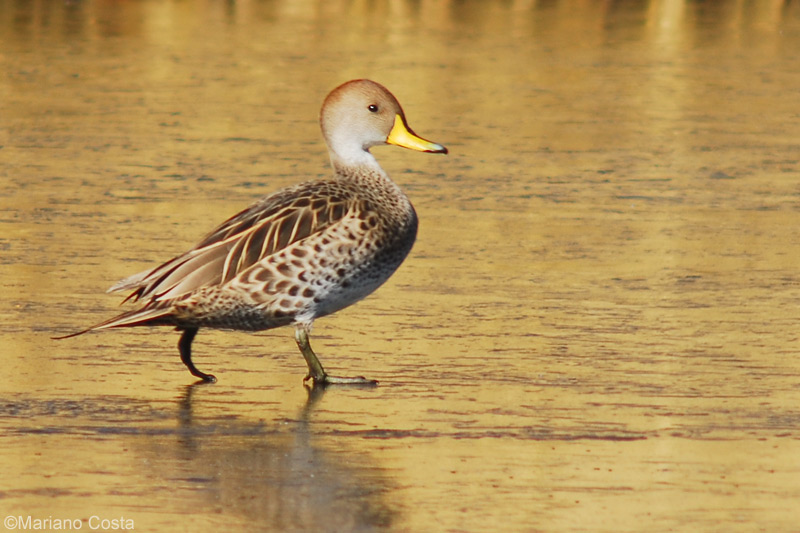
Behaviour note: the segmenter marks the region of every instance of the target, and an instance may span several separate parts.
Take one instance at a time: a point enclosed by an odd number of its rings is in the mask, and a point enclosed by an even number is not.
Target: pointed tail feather
[[[59,340],[78,336],[91,331],[121,327],[128,327],[144,325],[152,325],[169,324],[169,321],[159,321],[159,319],[169,316],[171,312],[169,308],[152,308],[146,309],[132,310],[77,332],[62,336],[51,337],[55,340]]]
[[[145,271],[135,274],[119,281],[105,291],[108,293],[117,292],[130,289],[139,288],[142,282],[154,269],[150,269]]]

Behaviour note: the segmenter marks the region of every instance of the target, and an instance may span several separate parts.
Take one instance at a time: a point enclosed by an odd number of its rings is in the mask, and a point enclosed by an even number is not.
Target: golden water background
[[[436,1],[155,1],[7,1],[0,3],[0,349],[0,515],[85,519],[126,517],[144,531],[791,531],[800,528],[800,347],[797,332],[800,292],[800,6],[790,2]],[[417,244],[397,274],[369,299],[315,325],[315,347],[330,371],[376,377],[382,384],[373,390],[332,389],[311,394],[300,383],[306,369],[288,328],[256,334],[202,331],[195,342],[197,366],[219,377],[216,385],[196,387],[177,356],[177,335],[165,328],[104,332],[56,342],[50,339],[117,313],[120,299],[103,293],[113,282],[183,252],[212,227],[265,193],[330,172],[317,123],[318,107],[330,88],[357,76],[375,79],[396,93],[415,132],[451,148],[447,158],[379,147],[374,154],[413,200],[422,221]]]

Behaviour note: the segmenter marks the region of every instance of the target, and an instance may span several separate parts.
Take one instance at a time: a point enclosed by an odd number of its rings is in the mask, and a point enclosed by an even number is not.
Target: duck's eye
[[[378,106],[374,104],[370,104],[368,107],[368,110],[373,113],[376,113],[378,110]]]

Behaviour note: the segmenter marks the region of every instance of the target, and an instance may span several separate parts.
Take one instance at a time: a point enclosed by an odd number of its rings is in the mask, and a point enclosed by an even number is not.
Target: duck
[[[416,135],[409,126],[400,103],[385,86],[367,79],[356,79],[336,87],[325,97],[320,114],[320,127],[329,152],[333,174],[323,179],[306,181],[270,194],[223,222],[188,251],[150,269],[124,279],[113,285],[107,292],[130,292],[124,302],[136,303],[136,307],[83,330],[57,338],[61,339],[112,328],[147,326],[171,326],[181,333],[178,345],[181,361],[200,382],[216,383],[216,376],[200,371],[192,361],[192,343],[201,328],[247,331],[253,332],[293,325],[295,341],[309,369],[303,381],[312,380],[314,385],[342,384],[374,385],[378,382],[364,377],[339,377],[328,374],[310,344],[310,333],[315,320],[341,310],[365,298],[389,279],[408,255],[417,237],[418,217],[408,197],[380,166],[370,149],[384,143],[422,152],[448,154],[447,148]]]

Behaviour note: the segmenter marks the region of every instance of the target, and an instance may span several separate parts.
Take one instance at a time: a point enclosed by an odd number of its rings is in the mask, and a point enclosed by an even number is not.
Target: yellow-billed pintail
[[[307,379],[315,383],[374,384],[363,377],[345,378],[328,375],[310,346],[308,334],[315,319],[338,311],[370,295],[394,273],[411,249],[417,234],[417,215],[407,196],[385,173],[369,150],[374,146],[387,143],[424,152],[447,153],[447,148],[416,136],[408,126],[401,105],[385,87],[370,80],[353,80],[334,89],[324,101],[319,119],[334,171],[331,178],[298,184],[267,196],[221,224],[190,250],[161,265],[118,282],[108,292],[132,291],[126,300],[138,301],[139,307],[62,339],[95,330],[129,326],[170,325],[182,332],[179,344],[181,359],[193,375],[212,383],[216,378],[197,369],[191,360],[191,343],[201,327],[255,331],[293,324],[296,342],[308,365]]]

